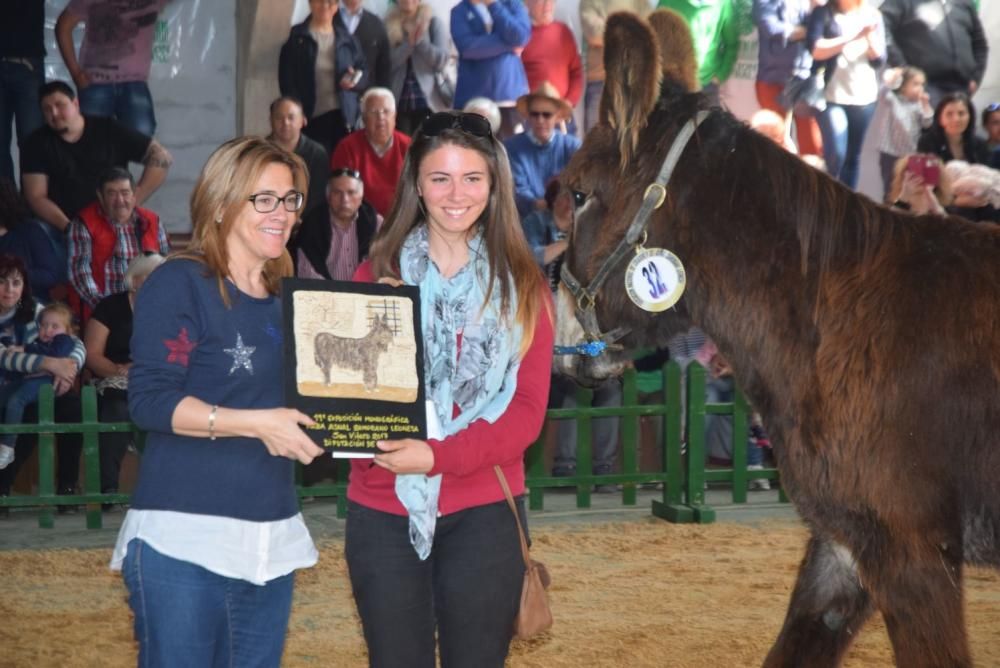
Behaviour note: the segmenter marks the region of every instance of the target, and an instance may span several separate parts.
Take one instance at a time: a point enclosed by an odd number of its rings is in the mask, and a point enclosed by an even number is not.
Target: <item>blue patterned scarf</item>
[[[424,339],[424,370],[427,401],[434,406],[444,436],[454,434],[480,418],[494,423],[506,410],[515,392],[521,330],[512,323],[517,304],[512,298],[509,319],[502,318],[500,290],[494,289],[489,302],[485,302],[489,269],[483,237],[477,234],[469,242],[469,262],[450,279],[443,277],[430,259],[427,226],[421,224],[409,234],[400,251],[401,278],[407,284],[420,286],[421,326]],[[441,475],[403,474],[396,477],[395,493],[409,514],[410,539],[420,559],[426,559],[430,554],[435,530],[441,481]],[[459,355],[457,336],[462,333],[461,351]],[[452,417],[455,404],[459,407],[458,417]]]

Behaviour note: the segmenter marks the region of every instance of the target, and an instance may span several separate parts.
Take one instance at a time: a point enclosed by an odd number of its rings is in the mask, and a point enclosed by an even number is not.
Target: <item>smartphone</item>
[[[363,70],[356,70],[353,74],[349,80],[352,86],[357,84],[361,79],[363,75]]]
[[[940,181],[940,166],[938,161],[935,157],[921,154],[915,154],[908,158],[906,170],[921,179],[925,185],[929,185],[933,188],[938,186]]]

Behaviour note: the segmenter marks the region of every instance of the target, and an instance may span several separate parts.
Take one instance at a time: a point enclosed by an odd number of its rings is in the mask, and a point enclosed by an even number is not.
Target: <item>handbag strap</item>
[[[504,475],[500,467],[495,465],[494,469],[501,486],[504,492],[507,503],[513,514],[518,530],[522,554],[526,568],[530,567],[531,563],[529,550],[524,532],[516,506]]]

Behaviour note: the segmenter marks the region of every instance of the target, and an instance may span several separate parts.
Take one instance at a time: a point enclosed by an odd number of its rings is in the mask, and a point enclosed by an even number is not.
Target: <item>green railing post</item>
[[[639,463],[637,454],[639,438],[639,424],[640,416],[636,413],[621,418],[621,441],[623,449],[622,469],[625,474],[635,475],[639,473]],[[622,406],[633,407],[639,405],[636,383],[636,372],[634,368],[628,368],[624,374],[623,383],[623,395]],[[636,505],[637,499],[637,485],[633,482],[625,482],[623,486],[622,501],[623,505],[632,506]]]
[[[735,388],[733,397],[732,412],[732,495],[734,503],[746,503],[748,486],[747,462],[748,458],[748,406],[745,398],[739,390]]]
[[[593,469],[592,446],[592,423],[593,419],[589,411],[585,410],[580,412],[575,419],[577,427],[576,472],[578,478],[577,493],[577,508],[590,508],[594,473]],[[591,390],[578,386],[575,395],[577,408],[584,407],[588,409],[592,408],[593,394]],[[586,475],[581,475],[581,471],[586,471]]]
[[[38,495],[42,501],[49,501],[43,505],[38,520],[39,528],[54,528],[54,508],[52,502],[55,496],[55,435],[52,431],[39,433],[37,444],[39,475]],[[51,385],[43,385],[39,392],[38,409],[38,426],[49,426],[54,425],[54,391]]]
[[[83,433],[84,480],[84,495],[100,494],[100,477],[99,432],[92,430],[88,430]],[[81,393],[81,409],[82,421],[84,425],[93,425],[98,423],[97,399],[95,388],[91,386],[83,386]],[[102,525],[102,512],[100,504],[88,503],[86,507],[86,524],[88,529],[100,529]]]
[[[661,444],[665,478],[662,501],[656,499],[652,503],[652,514],[672,522],[689,522],[693,520],[691,509],[683,504],[682,492],[683,484],[682,427],[682,388],[680,367],[675,361],[671,361],[663,367],[663,386],[665,411]]]
[[[712,523],[715,518],[715,511],[705,504],[705,428],[706,406],[705,397],[706,371],[699,363],[691,363],[687,370],[687,420],[688,442],[687,473],[685,481],[685,500],[692,512],[692,521],[699,523]]]

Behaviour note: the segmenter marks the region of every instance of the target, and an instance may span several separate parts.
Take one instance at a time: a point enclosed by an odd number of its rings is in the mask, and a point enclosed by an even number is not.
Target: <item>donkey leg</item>
[[[859,565],[866,582],[871,582],[872,596],[877,607],[882,612],[893,648],[897,665],[918,668],[958,668],[972,665],[964,624],[962,580],[962,558],[956,549],[949,550],[926,544],[915,548],[881,550],[876,563]]]
[[[847,549],[828,539],[814,534],[809,541],[781,632],[764,663],[765,668],[794,667],[808,666],[814,668],[839,665],[854,636],[874,610],[867,592],[860,586],[853,558]]]

